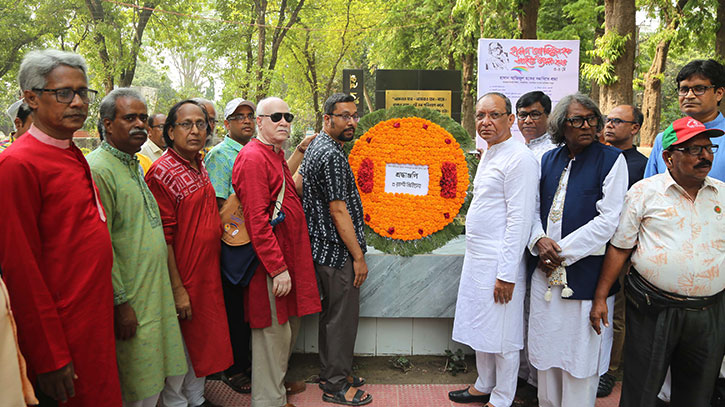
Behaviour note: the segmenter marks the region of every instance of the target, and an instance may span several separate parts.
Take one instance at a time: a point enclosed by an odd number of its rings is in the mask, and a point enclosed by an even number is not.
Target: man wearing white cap
[[[0,141],[0,152],[4,151],[13,142],[28,131],[32,123],[32,118],[31,113],[32,111],[22,98],[11,105],[6,112],[6,113],[13,122],[14,131],[7,140]]]
[[[206,168],[215,191],[217,202],[220,208],[233,192],[232,183],[232,169],[237,155],[242,148],[255,134],[255,104],[242,98],[237,98],[228,102],[224,110],[224,125],[228,132],[223,141],[215,146],[205,157]],[[241,393],[249,393],[251,389],[251,382],[250,375],[251,363],[249,349],[251,332],[248,323],[244,321],[243,286],[234,283],[222,272],[222,284],[234,359],[234,364],[225,371],[224,381],[234,390]]]
[[[227,103],[224,110],[224,125],[227,131],[226,137],[205,156],[205,165],[215,192],[219,209],[234,191],[232,185],[232,169],[237,156],[241,150],[251,139],[255,134],[255,103],[241,98],[236,98]],[[249,376],[251,365],[249,349],[251,331],[248,324],[244,320],[243,287],[239,281],[231,281],[226,274],[222,272],[222,283],[234,359],[234,363],[225,373],[223,380],[234,390],[241,393],[249,393],[251,381]],[[290,170],[294,173],[301,163],[304,152],[314,136],[304,139],[296,149],[287,162]],[[304,386],[301,382],[297,387]]]

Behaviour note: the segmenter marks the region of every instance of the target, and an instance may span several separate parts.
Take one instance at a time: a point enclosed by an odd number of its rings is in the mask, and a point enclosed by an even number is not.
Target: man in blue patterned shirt
[[[309,147],[300,169],[301,177],[295,179],[298,189],[302,188],[302,201],[307,220],[313,257],[322,301],[322,309],[319,319],[320,386],[324,392],[322,400],[333,403],[351,405],[363,405],[372,401],[372,396],[357,388],[364,384],[364,379],[352,376],[353,351],[358,328],[359,312],[359,290],[366,278],[368,271],[364,256],[366,249],[363,226],[364,222],[362,204],[353,174],[343,150],[344,143],[353,139],[359,118],[353,96],[337,93],[328,98],[324,106],[324,117],[323,130]]]

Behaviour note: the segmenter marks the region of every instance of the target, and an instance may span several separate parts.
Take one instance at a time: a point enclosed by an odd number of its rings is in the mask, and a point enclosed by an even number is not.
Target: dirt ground
[[[394,367],[393,362],[399,357],[393,356],[361,357],[354,357],[354,375],[365,378],[369,384],[471,384],[476,380],[475,360],[474,355],[466,356],[467,372],[459,373],[455,376],[445,370],[447,357],[443,356],[405,356],[413,366],[409,371],[404,372],[399,368]],[[315,377],[319,372],[319,358],[317,354],[294,354],[291,359],[288,375],[288,379],[313,382]]]

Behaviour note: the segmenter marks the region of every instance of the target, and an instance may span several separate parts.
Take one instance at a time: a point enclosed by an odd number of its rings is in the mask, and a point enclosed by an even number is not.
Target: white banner
[[[513,113],[515,114],[515,105],[520,96],[528,92],[538,90],[548,95],[552,101],[552,109],[562,97],[578,92],[579,56],[579,40],[526,40],[504,39],[479,39],[478,56],[478,97],[489,92],[501,92],[511,100]],[[516,123],[512,127],[512,136],[524,142]],[[486,142],[480,137],[476,137],[477,148],[486,148]]]
[[[428,166],[424,166],[408,164],[398,164],[391,163],[386,164],[385,193],[405,193],[415,195],[428,195],[429,178]]]

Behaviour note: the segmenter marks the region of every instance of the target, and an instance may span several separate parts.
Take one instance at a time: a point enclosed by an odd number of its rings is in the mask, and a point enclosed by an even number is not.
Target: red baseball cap
[[[675,121],[664,131],[662,139],[662,147],[664,151],[673,145],[676,145],[682,143],[696,136],[707,132],[709,137],[716,137],[725,134],[725,132],[719,129],[708,129],[699,121],[690,117],[685,117]]]

